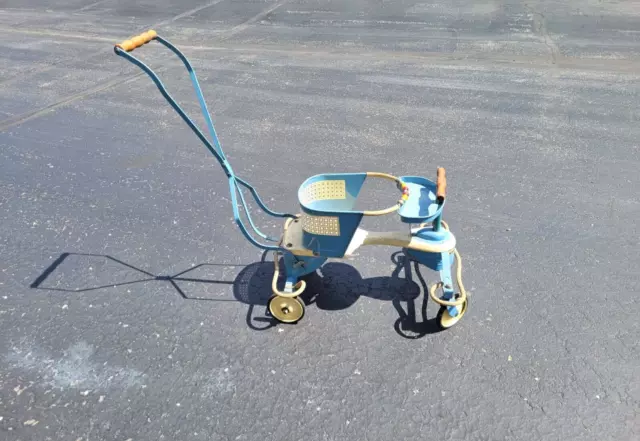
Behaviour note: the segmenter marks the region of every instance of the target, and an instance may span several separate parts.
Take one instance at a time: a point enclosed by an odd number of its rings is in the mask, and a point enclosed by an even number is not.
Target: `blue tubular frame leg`
[[[441,230],[442,217],[442,213],[436,217],[433,222],[433,230],[436,231],[436,232]]]
[[[289,218],[295,218],[296,216],[292,214],[282,213],[273,211],[268,208],[264,203],[253,186],[249,184],[249,183],[238,177],[236,177],[236,181],[250,191],[255,200],[263,211],[274,217]]]
[[[454,262],[453,254],[445,252],[441,253],[442,263],[442,269],[439,271],[441,280],[443,284],[443,294],[442,299],[448,301],[453,300],[455,293],[453,289],[453,284],[451,274],[451,268]],[[446,306],[447,309],[451,317],[456,317],[459,312],[458,307],[454,306]]]
[[[261,232],[255,225],[251,217],[242,189],[238,187],[237,183],[237,179],[234,175],[234,181],[235,179],[234,185],[236,190],[240,196],[241,201],[245,215],[246,215],[250,225],[256,234],[257,234],[264,239],[273,242],[278,242],[279,239],[271,237]]]
[[[232,204],[234,219],[237,224],[240,228],[244,236],[255,246],[262,249],[270,251],[288,251],[281,247],[273,245],[269,245],[263,244],[259,242],[253,237],[249,233],[242,221],[240,215],[238,208],[237,198],[236,191],[238,191],[237,185],[235,181],[235,177],[231,176],[229,178],[229,182]]]

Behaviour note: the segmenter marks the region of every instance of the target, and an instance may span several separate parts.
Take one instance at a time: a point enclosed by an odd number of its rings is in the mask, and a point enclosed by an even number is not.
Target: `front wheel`
[[[438,325],[441,329],[447,329],[452,327],[460,321],[465,313],[468,307],[468,297],[459,307],[459,312],[455,317],[451,316],[448,310],[448,306],[441,306],[436,317],[436,321]]]

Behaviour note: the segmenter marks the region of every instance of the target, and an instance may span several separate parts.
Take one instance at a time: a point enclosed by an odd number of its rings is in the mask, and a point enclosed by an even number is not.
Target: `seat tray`
[[[419,223],[432,221],[441,214],[444,204],[438,204],[436,201],[436,183],[426,178],[414,176],[403,176],[399,178],[409,187],[409,198],[398,211],[403,223]]]

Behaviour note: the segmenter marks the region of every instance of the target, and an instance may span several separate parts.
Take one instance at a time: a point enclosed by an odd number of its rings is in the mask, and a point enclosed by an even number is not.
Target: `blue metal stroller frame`
[[[366,245],[383,245],[400,247],[408,256],[429,268],[440,273],[440,281],[429,289],[430,298],[441,306],[436,319],[442,329],[455,325],[466,312],[468,301],[461,275],[461,259],[456,247],[456,239],[442,219],[446,190],[446,177],[444,168],[437,168],[437,182],[418,176],[395,176],[377,172],[323,174],[310,177],[299,187],[298,196],[301,213],[295,214],[274,212],[267,207],[253,186],[235,174],[223,151],[194,69],[181,51],[154,31],[150,30],[114,46],[115,53],[141,68],[153,81],[163,96],[219,162],[228,179],[234,218],[236,223],[249,242],[261,249],[274,252],[274,274],[272,284],[273,295],[269,302],[268,309],[273,317],[282,323],[296,323],[304,316],[304,303],[298,298],[306,286],[303,277],[318,270],[328,258],[342,258],[350,256],[360,247]],[[130,52],[152,41],[157,41],[169,49],[181,59],[189,74],[208,128],[209,138],[204,134],[169,93],[155,72]],[[395,183],[400,193],[397,203],[388,208],[375,211],[360,211],[354,209],[359,194],[367,179],[386,179]],[[270,237],[259,230],[253,221],[246,202],[244,190],[248,191],[261,209],[271,216],[285,219],[283,232],[280,238]],[[372,232],[359,228],[364,216],[379,216],[397,213],[401,222],[417,226],[408,231]],[[286,279],[282,290],[278,287],[280,255],[284,259]],[[456,266],[455,276],[458,292],[454,290],[452,269],[455,262]],[[248,221],[248,227],[240,216],[239,202]]]

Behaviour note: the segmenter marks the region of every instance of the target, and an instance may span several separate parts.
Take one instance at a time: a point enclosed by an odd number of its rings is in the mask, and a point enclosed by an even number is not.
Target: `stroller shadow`
[[[179,296],[186,300],[217,302],[239,302],[248,305],[246,323],[251,329],[259,331],[266,330],[279,324],[269,313],[267,305],[272,294],[271,289],[274,268],[265,251],[260,261],[247,265],[212,263],[199,264],[173,275],[157,275],[108,255],[81,253],[63,253],[32,282],[30,288],[51,291],[81,293],[135,284],[164,282],[170,284]],[[399,316],[394,325],[395,331],[404,338],[415,339],[440,331],[434,319],[427,319],[427,285],[417,262],[412,261],[399,250],[390,257],[395,266],[391,276],[364,279],[353,266],[340,262],[327,262],[320,270],[305,277],[307,286],[300,298],[307,306],[314,305],[321,310],[336,311],[351,307],[361,296],[391,302]],[[231,285],[234,298],[214,298],[188,295],[183,288],[185,284]],[[192,273],[242,268],[234,279],[190,277]],[[75,288],[68,287],[68,279],[84,280],[87,286]],[[108,280],[97,280],[91,284],[87,283],[88,273],[94,274],[99,273]],[[422,291],[422,302],[417,302]],[[200,294],[207,289],[197,289]],[[413,280],[415,274],[419,284]]]

